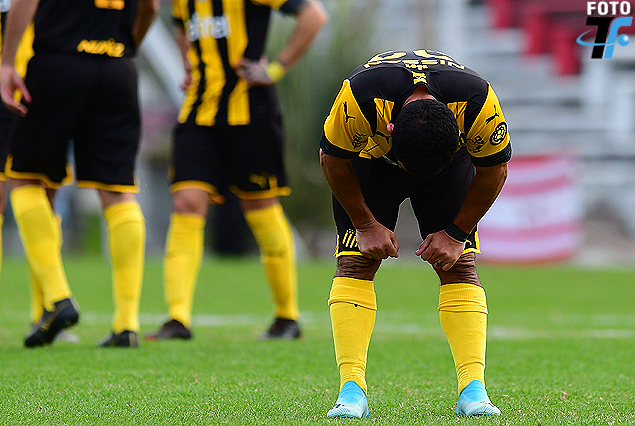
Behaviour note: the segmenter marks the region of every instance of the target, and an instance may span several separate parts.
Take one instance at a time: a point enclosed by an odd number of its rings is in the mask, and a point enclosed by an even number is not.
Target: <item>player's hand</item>
[[[240,78],[247,82],[249,87],[258,86],[266,86],[273,85],[274,82],[267,73],[267,68],[268,62],[267,58],[263,57],[258,61],[241,58],[236,65],[236,72]]]
[[[25,116],[27,112],[26,105],[16,102],[15,97],[16,92],[21,92],[23,101],[30,103],[31,101],[31,96],[23,80],[18,73],[14,66],[8,65],[4,65],[0,67],[0,96],[7,109],[12,112],[21,116]]]
[[[414,254],[421,257],[422,260],[427,261],[436,269],[441,269],[444,271],[449,271],[461,255],[465,247],[465,243],[456,240],[452,238],[444,231],[441,231],[428,235],[419,248]]]
[[[385,259],[389,257],[398,257],[398,251],[399,247],[394,232],[385,227],[378,222],[375,221],[361,228],[356,229],[356,237],[359,248],[362,255],[368,258],[379,259]]]

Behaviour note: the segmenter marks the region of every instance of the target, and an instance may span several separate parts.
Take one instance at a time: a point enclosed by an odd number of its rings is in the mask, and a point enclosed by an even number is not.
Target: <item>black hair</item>
[[[443,103],[433,99],[421,99],[410,102],[401,110],[396,119],[392,136],[394,155],[407,172],[421,178],[428,178],[438,174],[445,167],[449,164],[458,147],[459,141],[459,128],[455,117],[448,107]]]

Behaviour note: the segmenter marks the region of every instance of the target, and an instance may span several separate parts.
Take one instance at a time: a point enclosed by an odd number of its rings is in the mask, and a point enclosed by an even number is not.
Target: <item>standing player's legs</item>
[[[296,257],[291,227],[278,200],[279,196],[289,195],[290,190],[286,185],[286,176],[283,163],[283,142],[282,125],[279,115],[273,113],[269,118],[256,121],[249,125],[229,127],[226,140],[231,142],[225,144],[226,162],[225,169],[230,182],[229,188],[239,198],[244,217],[260,249],[261,259],[273,297],[275,320],[268,330],[259,337],[264,340],[275,339],[296,339],[302,336],[298,323],[299,315],[297,288]]]
[[[274,301],[275,321],[261,337],[262,340],[275,339],[296,339],[300,337],[301,333],[298,323],[299,316],[295,251],[292,232],[289,223],[277,198],[264,198],[260,199],[241,199],[240,203],[247,223],[255,238],[260,250],[262,263],[265,270]]]
[[[139,319],[139,306],[144,266],[145,246],[145,222],[143,214],[134,193],[122,193],[103,190],[99,190],[102,201],[104,217],[108,228],[108,243],[112,269],[112,277],[113,297],[115,308],[112,320],[112,333],[99,342],[99,346],[138,347],[137,334],[140,328]]]
[[[145,219],[136,198],[137,187],[135,183],[135,164],[140,138],[140,114],[137,93],[137,73],[134,62],[130,58],[83,57],[78,60],[90,69],[94,78],[86,105],[79,114],[74,133],[74,150],[77,180],[77,186],[98,189],[108,230],[108,243],[111,262],[113,297],[115,306],[110,335],[98,343],[100,347],[136,347],[139,328],[139,306],[145,257]]]
[[[440,279],[439,313],[441,326],[447,339],[454,359],[458,381],[459,400],[456,410],[456,415],[499,415],[500,411],[490,401],[484,386],[487,307],[485,294],[476,271],[475,255],[479,250],[475,229],[468,238],[463,254],[449,271],[434,268]],[[420,185],[411,195],[411,204],[418,221],[422,238],[447,227],[459,211],[474,175],[474,167],[463,149],[455,157],[451,164],[438,175]]]
[[[204,230],[210,197],[210,193],[204,189],[192,188],[184,188],[173,192],[173,204],[167,236],[164,263],[164,287],[165,295],[169,308],[169,321],[164,324],[161,329],[154,333],[146,334],[145,339],[151,340],[175,338],[188,339],[192,337],[190,329],[191,325],[193,296],[204,251]]]
[[[333,196],[333,210],[338,233],[336,253],[337,259],[337,269],[330,293],[329,305],[337,364],[340,375],[340,392],[334,407],[326,413],[328,417],[364,417],[368,415],[366,372],[367,354],[374,325],[377,306],[373,279],[382,261],[362,257],[356,241],[356,232],[349,217],[337,199]],[[390,229],[394,229],[397,221],[399,206],[404,199],[407,188],[407,175],[397,167],[388,164],[382,159],[374,160],[354,159],[353,165],[362,189],[366,202],[376,219],[383,225]]]
[[[72,124],[86,97],[86,85],[90,83],[90,77],[84,68],[68,63],[67,58],[52,54],[43,54],[32,57],[26,77],[26,83],[34,97],[26,117],[18,118],[12,139],[6,173],[10,180],[12,206],[25,251],[36,282],[41,283],[44,309],[43,315],[25,339],[25,346],[39,346],[51,343],[59,331],[76,323],[78,319],[78,310],[72,298],[61,259],[59,223],[54,213],[45,188],[58,188],[66,176],[66,164],[68,145],[71,135]],[[50,108],[51,103],[57,107]]]
[[[164,291],[170,318],[157,331],[144,335],[145,340],[176,339],[191,339],[192,304],[199,271],[204,251],[204,235],[207,214],[210,202],[220,203],[224,200],[217,189],[221,184],[219,158],[217,149],[218,133],[213,127],[195,125],[192,116],[190,121],[176,126],[174,133],[174,141],[172,155],[172,208],[166,242],[164,261]]]

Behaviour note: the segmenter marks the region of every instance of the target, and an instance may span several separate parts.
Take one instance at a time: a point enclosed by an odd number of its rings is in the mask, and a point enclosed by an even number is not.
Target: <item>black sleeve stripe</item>
[[[511,158],[512,153],[511,142],[502,150],[495,154],[485,157],[471,157],[472,162],[475,166],[482,167],[489,167],[508,162]]]
[[[281,6],[279,10],[284,13],[287,14],[298,14],[304,6],[304,4],[308,1],[306,0],[289,0]]]
[[[320,142],[320,147],[323,152],[327,154],[338,158],[347,159],[352,159],[358,156],[357,152],[348,151],[334,145],[328,141],[323,131]]]

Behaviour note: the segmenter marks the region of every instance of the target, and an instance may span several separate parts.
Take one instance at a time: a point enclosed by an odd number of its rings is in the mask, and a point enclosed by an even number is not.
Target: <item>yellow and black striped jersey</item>
[[[233,68],[242,57],[254,60],[260,59],[263,54],[272,9],[278,9],[285,14],[294,13],[303,0],[173,0],[173,18],[182,26],[191,45],[188,55],[192,68],[192,83],[188,89],[179,116],[179,122],[183,123],[194,113],[195,124],[203,126],[222,125],[247,125],[260,110],[268,110],[273,99],[271,93],[274,88],[256,87],[249,89],[244,81],[240,80]]]
[[[358,156],[366,158],[378,158],[388,154],[391,148],[392,139],[386,128],[389,123],[394,122],[405,101],[419,85],[425,85],[427,89],[437,100],[446,104],[456,117],[461,134],[460,149],[466,146],[474,164],[478,166],[491,166],[509,161],[511,154],[510,135],[498,99],[488,82],[482,78],[474,71],[458,63],[450,57],[440,52],[428,50],[392,51],[376,55],[365,64],[357,67],[345,81],[324,124],[324,131],[320,145],[325,153],[342,158],[352,158]]]
[[[33,46],[35,52],[82,53],[113,57],[132,57],[136,51],[132,32],[137,12],[137,0],[40,0],[38,6],[34,20],[34,26],[35,36]]]

